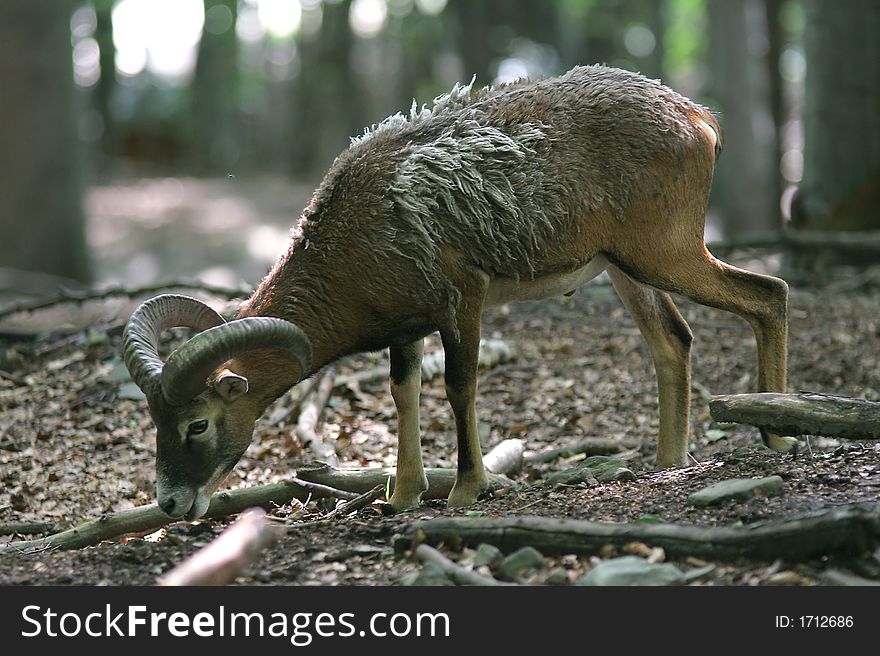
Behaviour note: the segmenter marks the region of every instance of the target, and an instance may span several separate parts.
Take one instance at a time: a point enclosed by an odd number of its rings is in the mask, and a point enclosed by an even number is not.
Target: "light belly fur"
[[[485,306],[495,306],[514,301],[538,300],[564,294],[575,290],[604,271],[609,263],[603,256],[597,255],[586,266],[571,272],[544,276],[529,280],[516,280],[508,278],[495,278],[490,281],[485,301]]]

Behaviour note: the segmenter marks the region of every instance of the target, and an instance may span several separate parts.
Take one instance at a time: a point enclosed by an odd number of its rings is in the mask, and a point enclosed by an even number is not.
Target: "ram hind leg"
[[[653,361],[657,379],[659,402],[659,431],[656,460],[658,467],[682,466],[687,464],[687,453],[689,429],[690,391],[690,351],[692,334],[687,323],[678,311],[669,295],[634,281],[612,265],[607,271],[621,300],[635,321],[648,345]]]
[[[421,451],[419,411],[421,382],[421,367],[424,341],[420,339],[402,346],[391,346],[390,351],[390,387],[398,418],[398,449],[397,472],[393,494],[389,500],[392,507],[397,511],[418,506],[423,492],[427,490],[428,484],[424,469]]]
[[[627,253],[627,257],[617,260],[626,262],[626,272],[640,281],[664,290],[681,294],[701,304],[737,314],[749,323],[755,335],[757,347],[757,386],[759,392],[785,392],[787,365],[787,309],[788,287],[783,280],[733,267],[712,256],[703,244],[687,244],[681,241],[669,248],[663,258],[656,257],[658,239],[649,247],[650,239],[645,239],[642,252]],[[797,449],[797,439],[776,435],[760,430],[766,445],[779,452],[790,452]]]

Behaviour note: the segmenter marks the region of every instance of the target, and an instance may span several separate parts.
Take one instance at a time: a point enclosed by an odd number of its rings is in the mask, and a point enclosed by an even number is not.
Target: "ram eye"
[[[187,437],[191,437],[203,434],[207,429],[209,424],[208,420],[201,420],[190,423],[187,429]]]

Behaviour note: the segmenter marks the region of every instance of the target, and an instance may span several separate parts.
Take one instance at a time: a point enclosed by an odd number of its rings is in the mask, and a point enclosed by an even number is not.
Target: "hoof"
[[[423,472],[416,476],[411,476],[400,479],[395,483],[394,489],[388,501],[392,509],[397,512],[418,507],[420,504],[422,494],[427,491],[429,484]]]
[[[413,508],[417,508],[420,504],[422,491],[415,494],[399,494],[395,491],[389,500],[389,504],[395,512],[399,512]]]
[[[456,482],[451,491],[447,501],[448,507],[453,508],[470,506],[477,502],[480,498],[488,489],[488,481],[477,481],[479,482],[467,484],[463,482]]]

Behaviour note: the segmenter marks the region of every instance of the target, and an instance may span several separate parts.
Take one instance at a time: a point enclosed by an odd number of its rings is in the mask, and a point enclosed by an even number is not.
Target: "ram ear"
[[[248,379],[225,368],[218,376],[214,384],[215,391],[227,402],[232,402],[244,395],[248,390]]]

